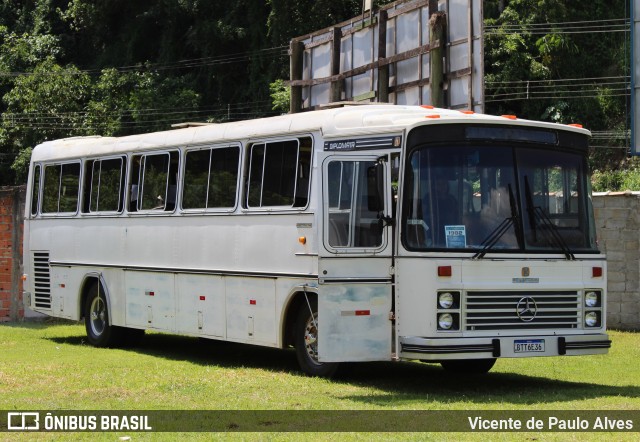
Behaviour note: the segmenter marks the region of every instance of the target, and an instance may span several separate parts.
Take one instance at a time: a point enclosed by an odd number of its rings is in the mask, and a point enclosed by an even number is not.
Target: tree
[[[0,144],[4,153],[16,156],[44,140],[67,137],[71,134],[82,134],[84,130],[84,106],[91,92],[91,81],[88,75],[80,71],[73,65],[63,67],[57,64],[51,57],[37,65],[32,74],[22,75],[16,78],[13,88],[3,98],[7,110],[2,116],[0,128]],[[2,173],[11,176],[12,172],[5,165]],[[25,171],[12,169],[21,178]]]
[[[561,123],[580,123],[592,130],[601,131],[627,128],[628,124],[626,97],[596,79],[600,77],[624,77],[628,75],[626,61],[628,43],[626,33],[610,33],[594,32],[602,29],[599,20],[625,18],[624,3],[596,0],[589,2],[578,2],[547,0],[511,0],[505,3],[488,0],[485,4],[485,27],[488,32],[485,38],[485,72],[486,112],[497,114],[515,114],[524,118],[539,119]],[[615,168],[627,155],[624,149],[598,149],[591,153],[592,168]],[[585,26],[576,28],[575,22],[594,21],[591,28]],[[562,23],[572,22],[572,28]]]

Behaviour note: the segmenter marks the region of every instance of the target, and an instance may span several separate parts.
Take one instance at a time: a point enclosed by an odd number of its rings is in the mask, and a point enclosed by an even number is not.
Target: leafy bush
[[[592,189],[594,192],[615,191],[624,191],[628,190],[635,191],[640,191],[640,162],[636,158],[632,158],[621,168],[614,170],[609,170],[603,171],[597,170],[592,173]]]

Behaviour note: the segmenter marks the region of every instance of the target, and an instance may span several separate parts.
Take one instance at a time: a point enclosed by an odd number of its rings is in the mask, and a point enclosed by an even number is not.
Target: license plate
[[[542,352],[546,351],[545,350],[545,341],[542,339],[537,339],[535,340],[518,340],[514,341],[514,352],[517,353]]]

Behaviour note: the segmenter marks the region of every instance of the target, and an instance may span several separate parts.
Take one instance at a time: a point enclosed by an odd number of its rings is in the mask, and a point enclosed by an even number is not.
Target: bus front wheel
[[[122,330],[118,327],[112,326],[109,321],[108,308],[104,291],[99,283],[94,283],[89,290],[84,305],[84,312],[85,326],[88,340],[91,345],[98,347],[110,347],[119,345],[122,340]]]
[[[317,302],[316,298],[309,298],[299,308],[295,325],[295,346],[298,363],[303,372],[311,376],[326,377],[330,377],[334,375],[339,367],[339,363],[327,363],[319,362],[318,357],[318,330],[319,324]]]

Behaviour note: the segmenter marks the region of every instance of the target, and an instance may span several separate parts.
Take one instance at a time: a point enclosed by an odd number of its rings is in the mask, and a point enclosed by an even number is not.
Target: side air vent
[[[33,259],[34,281],[35,286],[34,288],[35,308],[51,309],[51,285],[49,259],[49,252],[33,252]]]

